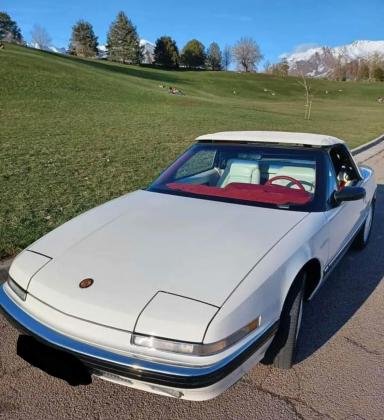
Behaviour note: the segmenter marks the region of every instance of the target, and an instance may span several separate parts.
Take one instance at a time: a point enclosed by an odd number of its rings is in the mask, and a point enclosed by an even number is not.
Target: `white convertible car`
[[[24,250],[13,262],[8,280],[0,289],[0,308],[23,331],[44,343],[74,355],[94,374],[102,378],[142,390],[178,398],[201,400],[213,398],[231,386],[261,359],[282,368],[289,368],[294,362],[296,342],[300,327],[303,302],[311,298],[352,243],[361,248],[368,242],[374,212],[376,187],[372,169],[357,166],[343,141],[333,137],[313,134],[274,132],[224,132],[202,136],[146,189],[130,193],[84,213],[51,232]]]

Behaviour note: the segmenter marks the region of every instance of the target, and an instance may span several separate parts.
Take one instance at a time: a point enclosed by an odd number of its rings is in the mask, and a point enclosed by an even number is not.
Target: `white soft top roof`
[[[196,141],[207,140],[216,141],[245,142],[279,143],[286,144],[293,144],[317,146],[329,146],[345,142],[333,136],[307,133],[284,132],[272,131],[230,131],[228,132],[221,132],[203,135],[198,137]]]

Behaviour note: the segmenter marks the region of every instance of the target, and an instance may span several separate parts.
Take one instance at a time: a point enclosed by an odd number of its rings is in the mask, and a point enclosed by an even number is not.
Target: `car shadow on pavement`
[[[377,197],[375,215],[370,240],[366,248],[362,251],[349,250],[311,302],[305,305],[303,316],[303,320],[298,343],[298,352],[296,358],[297,363],[306,359],[331,339],[348,321],[370,296],[380,282],[384,275],[384,257],[383,252],[384,226],[382,222],[384,214],[384,185],[379,185],[377,191]]]
[[[17,342],[17,355],[33,366],[38,368],[50,375],[65,381],[70,385],[74,386],[83,385],[87,385],[91,383],[92,379],[90,374],[86,367],[80,361],[70,354],[63,352],[47,346],[34,339],[32,336],[20,335]]]

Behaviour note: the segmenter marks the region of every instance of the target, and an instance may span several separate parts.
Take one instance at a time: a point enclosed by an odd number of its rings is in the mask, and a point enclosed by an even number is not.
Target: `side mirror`
[[[340,204],[341,202],[348,201],[354,201],[359,200],[365,198],[366,194],[366,192],[364,188],[360,187],[344,187],[342,190],[334,192],[334,199],[335,203]]]

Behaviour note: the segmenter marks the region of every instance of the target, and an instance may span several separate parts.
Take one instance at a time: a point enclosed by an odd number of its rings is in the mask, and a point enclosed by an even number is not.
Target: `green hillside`
[[[164,71],[146,67],[133,67],[61,56],[7,44],[5,49],[0,51],[0,258],[13,254],[46,232],[82,211],[123,193],[144,186],[198,135],[207,132],[227,130],[288,130],[326,133],[344,138],[353,147],[373,138],[384,131],[384,106],[376,102],[376,97],[384,95],[384,84],[339,83],[319,80],[312,82],[314,94],[312,121],[303,120],[304,92],[295,78],[282,79],[266,75],[204,72]],[[169,84],[185,92],[185,96],[175,96],[168,93]]]

